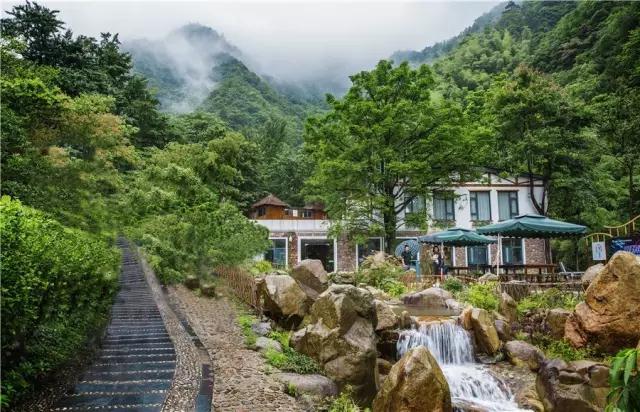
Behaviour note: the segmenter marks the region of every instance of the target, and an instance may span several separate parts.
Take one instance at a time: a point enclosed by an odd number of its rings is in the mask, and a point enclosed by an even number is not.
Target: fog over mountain
[[[336,88],[349,82],[347,76],[361,70],[371,68],[379,59],[387,57],[398,50],[417,49],[452,37],[473,23],[475,18],[490,9],[499,2],[420,2],[390,1],[386,2],[344,1],[321,2],[317,1],[279,2],[254,0],[230,2],[129,1],[123,2],[94,1],[90,2],[60,1],[42,1],[46,6],[60,10],[60,16],[74,32],[96,36],[105,31],[120,33],[120,39],[125,43],[134,44],[142,39],[166,42],[166,49],[181,48],[170,56],[187,65],[179,65],[193,80],[194,92],[204,79],[192,52],[200,48],[173,42],[170,33],[189,23],[198,23],[211,28],[242,52],[242,62],[256,72],[287,82],[308,83]],[[18,2],[5,1],[2,6],[5,11]]]

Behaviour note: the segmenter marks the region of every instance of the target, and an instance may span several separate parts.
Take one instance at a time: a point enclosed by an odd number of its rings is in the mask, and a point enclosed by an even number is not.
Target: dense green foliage
[[[14,406],[37,381],[44,379],[82,350],[87,337],[99,333],[115,286],[117,255],[105,240],[122,231],[142,245],[162,282],[178,281],[191,274],[207,280],[216,264],[238,264],[262,252],[267,244],[265,229],[250,222],[241,212],[263,194],[262,181],[266,172],[258,166],[265,164],[260,145],[229,129],[225,122],[209,112],[170,116],[158,112],[157,103],[143,78],[133,74],[130,55],[121,52],[118,37],[106,34],[100,39],[73,35],[57,18],[57,12],[30,2],[15,7],[2,19],[1,72],[2,150],[2,192],[35,209],[7,200],[2,200],[2,289],[2,401]]]
[[[369,266],[365,261],[356,273],[356,284],[364,283],[379,289],[387,293],[391,296],[396,297],[401,295],[407,291],[404,283],[400,280],[402,275],[406,273],[402,267],[389,262],[384,262]]]
[[[640,361],[638,360],[640,356],[640,349],[623,349],[614,358],[611,364],[609,384],[612,389],[607,398],[608,403],[605,411],[610,412],[640,412]]]
[[[510,2],[499,20],[476,33],[470,32],[454,50],[434,63],[434,71],[440,80],[439,87],[444,96],[460,101],[476,130],[474,135],[487,143],[487,149],[479,160],[482,164],[496,167],[509,172],[531,173],[544,177],[549,207],[539,207],[540,212],[585,224],[593,228],[624,222],[640,211],[637,183],[639,173],[638,108],[638,88],[640,5],[636,2],[540,2],[526,1],[518,4]]]
[[[555,288],[551,288],[538,293],[534,293],[522,299],[518,302],[517,309],[518,314],[521,315],[533,310],[543,309],[564,308],[572,311],[579,302],[579,298],[572,292],[564,292]]]
[[[497,284],[494,282],[487,282],[485,283],[475,283],[470,285],[457,294],[456,298],[462,301],[470,304],[474,307],[481,308],[490,311],[497,310],[499,305],[498,292]]]
[[[74,356],[84,345],[88,334],[94,332],[106,322],[109,307],[116,287],[119,259],[119,254],[102,239],[79,230],[66,228],[56,221],[4,195],[0,201],[0,220],[2,275],[2,400],[8,402],[26,395],[32,388],[35,381],[46,377]]]

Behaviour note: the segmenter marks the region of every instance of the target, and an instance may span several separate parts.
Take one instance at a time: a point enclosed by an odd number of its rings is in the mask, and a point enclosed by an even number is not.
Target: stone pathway
[[[75,387],[56,403],[52,411],[165,411],[169,410],[182,411],[194,410],[203,378],[200,374],[200,365],[191,339],[164,301],[160,288],[152,273],[138,261],[137,254],[123,240],[119,240],[123,258],[119,292],[111,312],[111,320],[101,349],[93,364],[83,373]],[[198,412],[211,410],[208,404],[206,408],[197,408]],[[207,399],[210,404],[210,392]]]
[[[215,384],[213,388],[213,404],[215,411],[250,412],[264,412],[284,411],[289,412],[313,410],[312,406],[306,405],[283,392],[283,384],[276,381],[267,371],[269,367],[259,353],[246,348],[243,343],[244,338],[236,321],[237,312],[233,303],[226,297],[214,299],[196,296],[193,292],[180,285],[168,287],[169,301],[184,315],[208,352],[213,362],[213,372],[215,376]]]

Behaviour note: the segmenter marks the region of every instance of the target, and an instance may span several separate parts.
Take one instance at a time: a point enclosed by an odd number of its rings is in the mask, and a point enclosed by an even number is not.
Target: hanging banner
[[[595,261],[605,261],[606,259],[606,247],[605,242],[593,242],[592,245],[592,259]]]

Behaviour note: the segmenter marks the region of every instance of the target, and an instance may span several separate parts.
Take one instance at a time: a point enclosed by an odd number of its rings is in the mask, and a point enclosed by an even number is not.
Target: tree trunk
[[[395,250],[392,250],[393,244],[396,238],[396,231],[397,217],[393,206],[385,209],[383,213],[384,225],[384,234],[385,252],[389,254],[393,254]]]
[[[633,219],[633,218],[637,212],[634,209],[635,203],[635,199],[634,176],[634,170],[633,165],[630,165],[629,168],[629,219]]]

